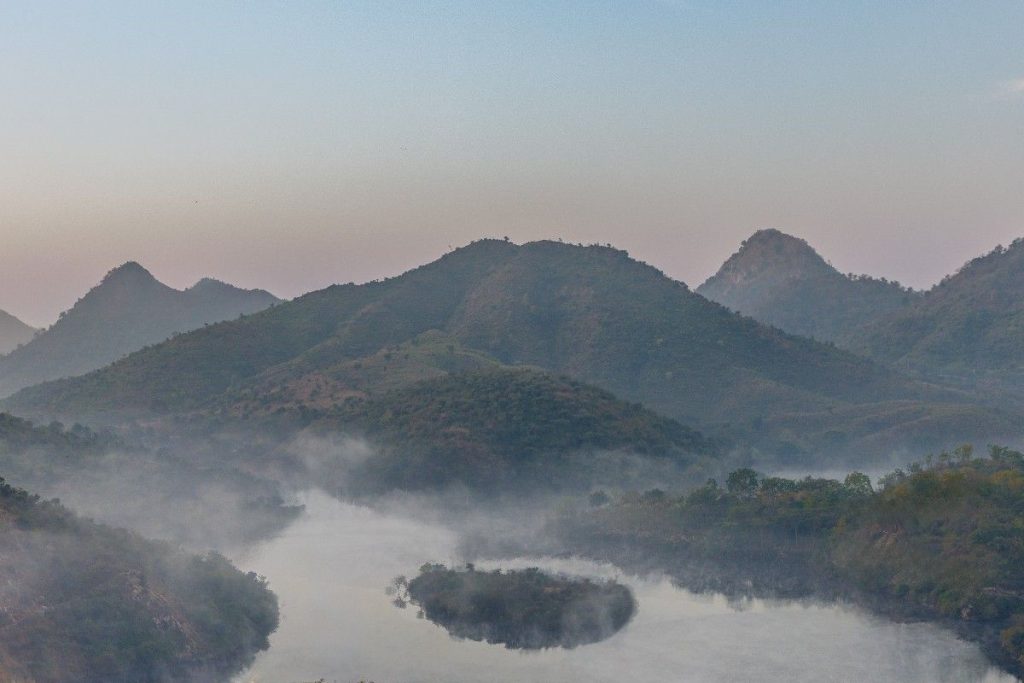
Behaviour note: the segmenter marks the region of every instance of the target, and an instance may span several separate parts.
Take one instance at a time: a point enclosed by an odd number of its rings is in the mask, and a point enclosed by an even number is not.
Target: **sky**
[[[970,258],[1024,235],[1024,1],[734,2],[647,1],[527,2],[474,0],[443,2],[18,2],[0,2],[0,307],[35,325],[47,325],[114,266],[136,259],[171,286],[184,287],[207,275],[289,297],[333,283],[392,276],[482,236],[611,243],[693,286],[700,284],[757,228],[774,227],[806,239],[840,269],[927,287]]]

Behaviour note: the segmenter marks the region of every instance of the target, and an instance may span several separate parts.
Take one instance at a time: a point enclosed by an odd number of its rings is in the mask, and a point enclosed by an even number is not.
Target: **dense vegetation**
[[[888,280],[842,274],[827,262],[804,241],[772,229],[758,231],[743,243],[739,251],[730,257],[716,273],[697,289],[698,293],[729,308],[794,334],[839,343],[868,323],[875,321],[889,313],[907,308],[920,298],[920,294]]]
[[[1008,248],[999,247],[990,253],[969,262],[955,274],[943,280],[912,307],[892,314],[850,336],[846,344],[850,348],[903,368],[929,376],[973,386],[1009,391],[1019,399],[1024,398],[1024,345],[1020,342],[1024,334],[1024,239],[1018,239]]]
[[[53,325],[0,360],[0,396],[6,396],[24,387],[50,380],[83,374],[104,366],[147,345],[163,341],[174,334],[193,330],[207,324],[262,310],[279,300],[263,290],[243,290],[214,280],[204,279],[187,290],[179,291],[162,284],[137,263],[128,263],[107,274],[101,283],[87,293]]]
[[[356,471],[346,470],[343,474],[357,490],[434,488],[456,483],[481,491],[514,491],[586,488],[597,483],[626,486],[674,475],[674,481],[685,481],[692,466],[717,453],[717,446],[695,431],[589,385],[535,370],[493,367],[480,370],[443,375],[391,391],[366,401],[355,400],[313,422],[319,430],[361,432],[379,447]]]
[[[925,293],[914,292],[886,280],[843,275],[822,259],[807,243],[774,230],[762,230],[750,237],[719,271],[697,290],[700,294],[758,320],[796,334],[822,339],[917,375],[986,392],[1000,390],[1019,400],[1024,398],[1024,345],[1019,344],[1024,325],[1024,240],[1017,240],[1007,248],[1000,247],[972,261]]]
[[[536,568],[514,571],[478,571],[470,564],[464,569],[449,569],[442,565],[427,564],[421,567],[420,574],[409,582],[400,576],[393,584],[402,592],[394,602],[401,607],[411,604],[419,607],[427,619],[444,627],[454,636],[504,645],[510,649],[571,648],[606,639],[626,625],[636,610],[635,602],[628,588],[615,582],[596,582],[589,579],[546,575]]]
[[[902,403],[964,415],[965,437],[1019,437],[1020,419],[997,415],[972,426],[979,410],[965,394],[909,381],[880,366],[821,343],[789,335],[733,313],[689,291],[686,286],[612,248],[543,242],[520,245],[485,239],[396,278],[364,285],[335,286],[238,320],[210,326],[144,350],[82,378],[45,384],[19,393],[6,404],[20,413],[54,415],[147,415],[199,410],[263,416],[280,408],[321,410],[346,398],[376,392],[379,379],[392,388],[442,373],[493,364],[534,366],[594,384],[685,423],[738,434],[768,453],[831,451],[859,452],[866,438],[887,449],[918,443],[917,420],[904,421]],[[803,426],[798,439],[773,430],[776,417],[799,416]],[[415,340],[427,339],[434,350],[452,348],[450,356],[415,352]],[[878,419],[850,423],[842,413],[851,409],[871,413]],[[1000,434],[990,433],[991,422],[999,421]]]
[[[626,497],[614,504],[563,517],[559,523],[560,538],[575,550],[668,570],[693,588],[790,596],[812,594],[849,597],[892,616],[944,620],[981,644],[992,657],[1017,674],[1024,673],[1024,479],[1024,454],[995,446],[987,458],[975,458],[968,446],[886,476],[875,492],[868,477],[854,472],[844,482],[809,478],[801,481],[759,476],[749,468],[731,473],[724,487],[712,482],[680,498],[656,490]]]
[[[277,601],[260,576],[240,573],[219,555],[192,556],[167,545],[78,518],[55,501],[43,501],[0,480],[0,604],[0,679],[29,680],[39,683],[61,683],[72,680],[87,683],[132,683],[221,680],[244,667],[258,651],[268,647],[267,637],[278,625]]]

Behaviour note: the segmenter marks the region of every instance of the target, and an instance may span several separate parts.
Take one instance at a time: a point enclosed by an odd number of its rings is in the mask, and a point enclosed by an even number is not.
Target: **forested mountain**
[[[998,248],[986,255],[973,260],[929,291],[912,307],[892,313],[852,335],[847,343],[850,348],[905,369],[971,386],[996,387],[1024,396],[1024,239],[1018,239],[1008,248]]]
[[[220,555],[193,556],[166,544],[146,540],[134,534],[81,519],[55,501],[43,501],[0,480],[0,542],[5,550],[0,557],[0,680],[45,683],[149,683],[226,680],[252,660],[257,651],[268,648],[268,636],[278,624],[277,600],[259,576],[241,573]]]
[[[242,397],[260,404],[279,391],[292,403],[323,402],[326,389],[336,398],[367,384],[369,364],[393,380],[398,374],[381,371],[393,364],[414,376],[447,371],[443,353],[411,358],[411,342],[423,334],[451,338],[443,347],[467,364],[527,364],[587,381],[689,425],[726,425],[785,449],[811,448],[825,440],[834,450],[880,432],[888,443],[918,437],[919,414],[909,424],[901,417],[910,405],[925,413],[938,401],[948,413],[957,413],[962,395],[905,379],[879,365],[824,344],[771,329],[711,302],[653,268],[611,248],[538,242],[521,245],[484,239],[398,277],[362,285],[333,286],[251,316],[206,327],[143,350],[92,374],[27,389],[6,403],[12,409],[31,413],[141,415],[232,408]],[[1015,437],[1021,428],[1012,416],[993,415],[986,426]],[[779,416],[800,416],[801,432],[769,431]],[[845,415],[854,410],[860,418],[852,423]]]
[[[207,324],[262,310],[279,301],[263,290],[244,290],[207,278],[183,292],[160,283],[138,263],[129,262],[111,271],[52,326],[21,347],[0,360],[0,396],[10,394],[21,388],[44,381],[83,374],[103,366],[144,346],[162,341],[176,333],[192,330]]]
[[[905,309],[920,298],[919,294],[888,280],[842,274],[826,261],[805,241],[770,228],[753,233],[717,272],[696,290],[700,294],[729,308],[794,334],[840,343],[864,325],[893,311]]]
[[[0,310],[0,356],[9,353],[20,345],[24,344],[30,341],[37,330],[29,326],[10,314]]]
[[[659,477],[704,481],[696,469],[702,458],[717,455],[717,446],[693,430],[635,404],[622,401],[606,391],[570,379],[527,368],[488,368],[425,379],[365,400],[349,398],[345,403],[312,419],[318,432],[334,428],[371,437],[375,451],[356,468],[341,473],[358,491],[387,488],[428,489],[458,483],[476,490],[507,491],[586,489],[595,484],[624,487]]]

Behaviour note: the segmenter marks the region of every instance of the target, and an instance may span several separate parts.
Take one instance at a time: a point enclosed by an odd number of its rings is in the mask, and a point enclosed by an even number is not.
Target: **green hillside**
[[[928,292],[912,307],[890,315],[850,336],[846,344],[851,348],[904,369],[958,383],[1010,391],[1024,398],[1024,249],[1024,239],[1018,239],[1008,248],[998,248],[986,255],[973,260]]]
[[[242,574],[219,555],[192,556],[170,546],[79,518],[56,502],[45,502],[0,480],[0,540],[4,548],[0,563],[0,679],[9,681],[30,680],[39,683],[160,683],[170,680],[224,680],[250,662],[257,651],[268,648],[268,635],[278,626],[277,600],[259,576]]]
[[[955,627],[960,634],[980,643],[991,657],[1019,676],[1024,670],[1024,583],[1020,569],[1024,559],[1024,454],[1002,447],[992,447],[988,458],[974,458],[970,448],[963,447],[883,477],[876,492],[868,476],[852,472],[843,482],[808,477],[802,480],[762,477],[749,468],[732,472],[722,486],[712,482],[681,497],[658,491],[627,495],[611,505],[564,514],[554,527],[567,550],[600,559],[668,572],[690,589],[722,591],[737,595],[843,597],[893,617],[934,620]]]
[[[364,392],[373,383],[363,371],[370,365],[401,364],[415,338],[446,337],[468,365],[496,362],[506,365],[524,364],[564,374],[601,387],[688,424],[708,426],[745,425],[760,439],[773,439],[760,428],[765,419],[792,414],[817,415],[820,421],[804,437],[813,444],[834,428],[835,411],[858,405],[900,400],[953,403],[967,400],[961,394],[909,381],[882,367],[825,344],[786,334],[736,314],[689,291],[686,286],[612,248],[541,242],[520,245],[483,239],[429,264],[385,281],[332,287],[241,319],[210,326],[141,351],[90,375],[27,389],[6,403],[10,409],[35,414],[126,416],[235,408],[241,411],[267,408],[265,397],[278,390],[292,402],[322,385],[320,399],[301,399],[324,407],[323,391],[335,396]],[[449,371],[433,360],[385,374],[392,379]]]
[[[567,378],[529,369],[483,369],[424,380],[365,401],[355,400],[313,422],[320,429],[354,431],[370,437],[379,448],[360,470],[361,481],[367,487],[431,488],[459,482],[475,489],[570,488],[587,487],[598,482],[608,485],[628,483],[630,478],[665,474],[679,481],[696,476],[688,468],[717,453],[717,446],[695,431],[634,404],[621,401],[608,392]]]

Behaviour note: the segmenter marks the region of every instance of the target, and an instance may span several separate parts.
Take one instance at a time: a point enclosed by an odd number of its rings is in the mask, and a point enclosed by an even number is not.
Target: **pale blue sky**
[[[806,238],[841,268],[926,286],[976,254],[1024,233],[1024,2],[480,2],[33,2],[0,5],[0,307],[37,324],[48,323],[109,268],[133,258],[176,287],[207,274],[289,296],[337,282],[392,275],[482,235],[612,242],[695,287],[757,227],[773,226]]]

